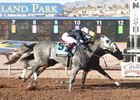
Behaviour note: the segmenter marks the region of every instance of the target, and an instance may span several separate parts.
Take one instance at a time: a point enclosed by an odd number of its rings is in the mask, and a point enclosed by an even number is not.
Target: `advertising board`
[[[121,75],[124,77],[136,77],[140,76],[140,63],[134,62],[123,62],[121,65]]]

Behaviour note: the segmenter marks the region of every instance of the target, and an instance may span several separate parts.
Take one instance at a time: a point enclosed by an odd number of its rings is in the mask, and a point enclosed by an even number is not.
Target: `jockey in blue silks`
[[[80,30],[75,30],[70,32],[66,32],[62,34],[62,40],[69,43],[70,44],[67,48],[67,52],[69,52],[70,54],[71,49],[77,44],[79,44],[83,46],[85,48],[87,48],[91,53],[91,50],[89,50],[88,45],[88,43],[92,43],[94,40],[95,33],[93,31],[89,31],[89,29],[85,27],[84,27]]]

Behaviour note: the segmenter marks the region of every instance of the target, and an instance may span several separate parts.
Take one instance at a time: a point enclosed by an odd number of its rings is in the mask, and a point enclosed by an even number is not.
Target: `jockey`
[[[93,31],[89,31],[89,33],[87,34],[85,34],[84,38],[82,37],[79,38],[79,41],[82,43],[90,43],[94,42],[95,33]],[[81,39],[82,38],[84,39]]]
[[[93,42],[94,39],[93,39],[95,35],[95,33],[91,31],[88,31],[90,30],[86,27],[84,27],[80,30],[75,30],[70,32],[66,32],[62,34],[62,40],[68,42],[70,44],[67,48],[67,52],[70,52],[73,47],[78,43],[83,44],[88,44],[89,42]]]

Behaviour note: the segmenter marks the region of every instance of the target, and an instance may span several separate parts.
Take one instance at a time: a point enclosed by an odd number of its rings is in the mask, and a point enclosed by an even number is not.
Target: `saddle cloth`
[[[68,56],[68,52],[66,51],[67,49],[67,47],[69,44],[65,42],[58,42],[56,46],[56,56]],[[76,46],[74,47],[73,48],[71,51],[72,54],[74,54],[76,50]]]

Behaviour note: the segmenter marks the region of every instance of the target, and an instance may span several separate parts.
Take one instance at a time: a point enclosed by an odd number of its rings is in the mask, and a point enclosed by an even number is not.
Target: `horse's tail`
[[[33,52],[28,52],[26,53],[22,56],[20,60],[23,61],[27,61],[35,59],[34,58]]]
[[[29,44],[31,45],[24,44],[20,45],[20,46],[15,54],[14,52],[11,58],[12,59],[8,59],[9,61],[3,64],[5,64],[5,65],[9,64],[13,64],[17,62],[22,55],[28,55],[25,53],[30,52],[32,52],[35,45],[35,43],[33,44]]]
[[[17,53],[13,54],[13,55],[10,60],[9,58],[8,61],[9,62],[4,63],[5,65],[9,64],[13,64],[16,63],[21,56],[21,54]]]

